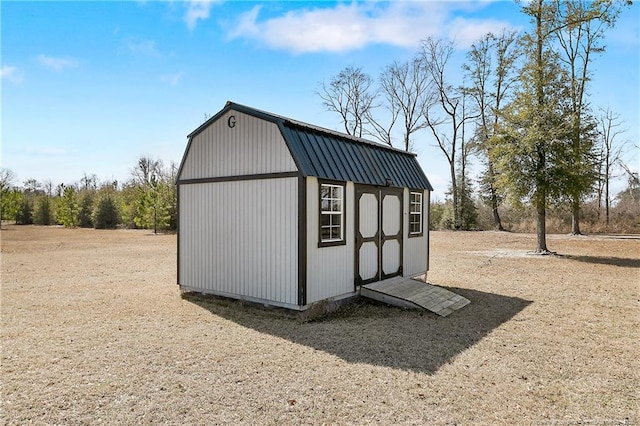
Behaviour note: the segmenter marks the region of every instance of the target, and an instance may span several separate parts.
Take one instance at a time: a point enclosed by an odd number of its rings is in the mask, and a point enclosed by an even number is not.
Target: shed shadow
[[[518,298],[460,288],[447,288],[471,300],[471,304],[445,318],[440,317],[427,311],[409,310],[383,305],[361,298],[318,321],[303,323],[274,310],[265,310],[241,302],[186,293],[184,299],[196,304],[216,315],[257,331],[275,336],[321,351],[332,354],[350,363],[362,363],[432,374],[436,373],[441,366],[451,362],[457,355],[476,344],[493,330],[512,318],[532,302]]]

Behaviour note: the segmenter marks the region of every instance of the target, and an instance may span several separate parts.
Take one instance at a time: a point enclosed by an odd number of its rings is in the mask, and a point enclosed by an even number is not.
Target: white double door
[[[355,209],[355,249],[355,278],[354,283],[356,287],[402,274],[402,222],[403,190],[396,188],[381,188],[366,186],[356,186],[355,191],[356,196]]]

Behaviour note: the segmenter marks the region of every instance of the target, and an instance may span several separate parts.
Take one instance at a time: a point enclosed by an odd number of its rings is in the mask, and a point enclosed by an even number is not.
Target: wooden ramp
[[[361,295],[376,300],[389,304],[402,307],[425,309],[444,317],[461,308],[469,304],[469,300],[446,289],[409,278],[397,277],[361,286]]]

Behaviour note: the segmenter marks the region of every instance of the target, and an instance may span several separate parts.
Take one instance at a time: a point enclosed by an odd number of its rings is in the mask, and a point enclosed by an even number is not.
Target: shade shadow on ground
[[[523,299],[461,288],[446,288],[471,300],[471,304],[445,318],[441,318],[427,311],[407,310],[375,303],[360,299],[319,321],[303,323],[277,312],[261,309],[235,301],[201,296],[194,294],[184,294],[184,298],[219,316],[223,317],[243,326],[334,355],[350,363],[363,363],[433,374],[443,365],[451,361],[456,356],[478,342],[493,330],[508,321],[532,302]]]
[[[587,263],[616,266],[621,267],[640,268],[640,259],[624,258],[614,257],[584,256],[580,256],[566,255],[562,257],[564,257],[568,259],[586,263]]]

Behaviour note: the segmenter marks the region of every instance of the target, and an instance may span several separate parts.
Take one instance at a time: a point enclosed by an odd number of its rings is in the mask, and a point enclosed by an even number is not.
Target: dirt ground
[[[363,302],[355,303],[325,319],[307,323],[235,302],[182,297],[176,284],[176,235],[153,236],[147,231],[108,231],[3,225],[1,233],[2,313],[1,418],[4,424],[385,424],[579,424],[600,425],[639,424],[640,238],[549,236],[548,246],[559,256],[531,256],[526,253],[535,247],[533,235],[486,232],[471,233],[433,232],[431,241],[432,259],[429,281],[467,297],[472,303],[448,317]]]

